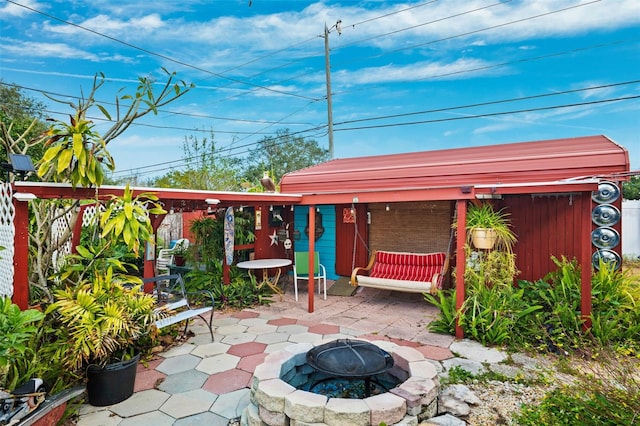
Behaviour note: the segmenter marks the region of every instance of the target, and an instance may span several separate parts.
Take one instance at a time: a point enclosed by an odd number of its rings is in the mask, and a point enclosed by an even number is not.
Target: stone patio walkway
[[[294,343],[313,343],[325,339],[354,337],[391,340],[397,344],[414,347],[428,359],[439,361],[454,357],[449,348],[454,341],[453,337],[428,332],[425,326],[438,315],[438,309],[425,302],[422,295],[362,288],[352,297],[328,296],[327,300],[315,296],[315,312],[307,313],[307,294],[302,287],[299,302],[295,301],[291,290],[286,292],[283,300],[276,296],[272,305],[226,314],[217,313],[214,320],[215,341],[211,342],[208,330],[198,319],[189,327],[196,335],[183,344],[160,354],[146,366],[139,367],[133,396],[124,402],[107,407],[81,406],[78,426],[119,425],[228,425],[230,421],[238,418],[249,402],[249,387],[253,372],[269,353],[278,351]]]

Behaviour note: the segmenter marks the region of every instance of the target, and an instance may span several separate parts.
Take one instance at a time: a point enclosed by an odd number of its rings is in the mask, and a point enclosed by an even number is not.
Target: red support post
[[[29,304],[29,279],[28,275],[29,235],[28,229],[29,221],[28,201],[19,201],[15,199],[13,201],[15,212],[14,227],[15,225],[14,246],[14,258],[13,256],[14,271],[13,290],[12,301],[16,304],[23,310],[27,309]]]
[[[308,302],[308,312],[313,314],[314,310],[314,296],[315,278],[314,280],[315,273],[314,269],[315,247],[315,209],[316,209],[314,205],[309,205],[309,222],[308,226],[309,232],[309,269]]]
[[[155,276],[156,247],[157,231],[165,217],[165,215],[153,215],[151,218],[152,230],[153,228],[154,241],[148,241],[146,244],[144,256],[144,262],[143,278],[150,278]],[[147,283],[144,288],[144,292],[152,292],[154,287],[154,283]]]
[[[591,239],[592,221],[590,214],[583,214],[581,225],[581,254],[580,258],[581,270],[581,314],[584,321],[582,330],[587,331],[591,326],[592,292],[591,256],[593,251]],[[582,212],[591,211],[591,197],[583,194],[583,200],[586,205],[582,208]]]
[[[456,205],[457,211],[457,228],[456,251],[456,311],[459,311],[463,306],[465,299],[465,292],[464,275],[466,263],[465,255],[466,231],[466,226],[467,204],[466,200],[458,200]],[[456,319],[456,325],[455,334],[457,338],[464,338],[464,333],[458,319]]]

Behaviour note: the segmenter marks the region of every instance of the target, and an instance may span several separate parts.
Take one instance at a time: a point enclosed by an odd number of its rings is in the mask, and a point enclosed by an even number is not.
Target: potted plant
[[[172,250],[173,258],[173,263],[177,266],[184,266],[186,262],[186,259],[189,248],[188,240],[182,239],[176,243]]]
[[[100,218],[100,235],[77,247],[77,254],[68,256],[58,275],[62,287],[54,291],[54,301],[45,312],[57,321],[56,356],[65,359],[66,366],[76,373],[87,371],[87,390],[89,402],[97,406],[111,405],[122,401],[132,395],[139,355],[136,351],[137,340],[151,332],[156,318],[154,297],[141,291],[142,280],[128,271],[137,268],[126,260],[139,254],[141,241],[150,239],[151,226],[148,213],[163,213],[154,194],[143,193],[133,198],[133,191],[127,186],[122,197],[112,196]]]
[[[60,348],[59,356],[64,357],[67,367],[76,372],[87,371],[87,390],[89,403],[96,406],[111,405],[125,400],[132,394],[139,353],[136,349],[136,341],[149,333],[156,317],[154,312],[155,302],[154,298],[140,290],[141,281],[133,277],[127,278],[114,272],[113,267],[109,266],[105,271],[96,271],[91,278],[83,279],[79,284],[55,291],[55,302],[49,306],[47,313],[54,312],[62,326],[58,337],[67,341]],[[132,287],[127,286],[136,282],[140,283]]]
[[[476,248],[483,249],[497,249],[511,252],[517,238],[511,228],[511,224],[509,218],[509,214],[503,209],[496,211],[490,203],[484,203],[479,205],[472,204],[467,211],[466,224],[466,228],[470,241]]]

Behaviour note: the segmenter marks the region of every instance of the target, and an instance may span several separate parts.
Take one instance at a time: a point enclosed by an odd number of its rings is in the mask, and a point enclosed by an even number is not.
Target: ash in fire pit
[[[395,380],[389,380],[390,375],[383,375],[394,366],[394,361],[391,355],[378,346],[365,341],[346,339],[339,339],[316,347],[307,352],[306,358],[309,365],[321,374],[312,381],[308,391],[329,396],[341,395],[354,398],[359,398],[371,396],[373,390],[376,394],[384,392],[399,383]]]

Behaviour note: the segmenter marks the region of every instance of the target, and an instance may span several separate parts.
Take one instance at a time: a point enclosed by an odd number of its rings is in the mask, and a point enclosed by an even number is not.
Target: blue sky
[[[186,136],[208,137],[212,129],[217,146],[229,154],[242,157],[259,140],[284,128],[328,147],[324,24],[329,27],[335,158],[341,158],[603,134],[629,149],[632,169],[640,168],[640,2],[636,0],[560,0],[514,1],[486,0],[376,1],[183,0],[125,1],[81,0],[2,0],[0,7],[0,79],[25,88],[25,93],[46,103],[50,116],[60,118],[71,109],[42,96],[43,90],[63,99],[88,93],[95,73],[103,72],[108,80],[96,98],[111,103],[120,89],[133,93],[139,76],[150,76],[163,82],[162,67],[177,72],[179,78],[197,86],[188,94],[155,115],[146,117],[109,145],[120,177],[134,173],[144,178],[182,167],[183,145]],[[96,118],[96,130],[105,130],[107,125]],[[89,115],[99,118],[98,110]]]

